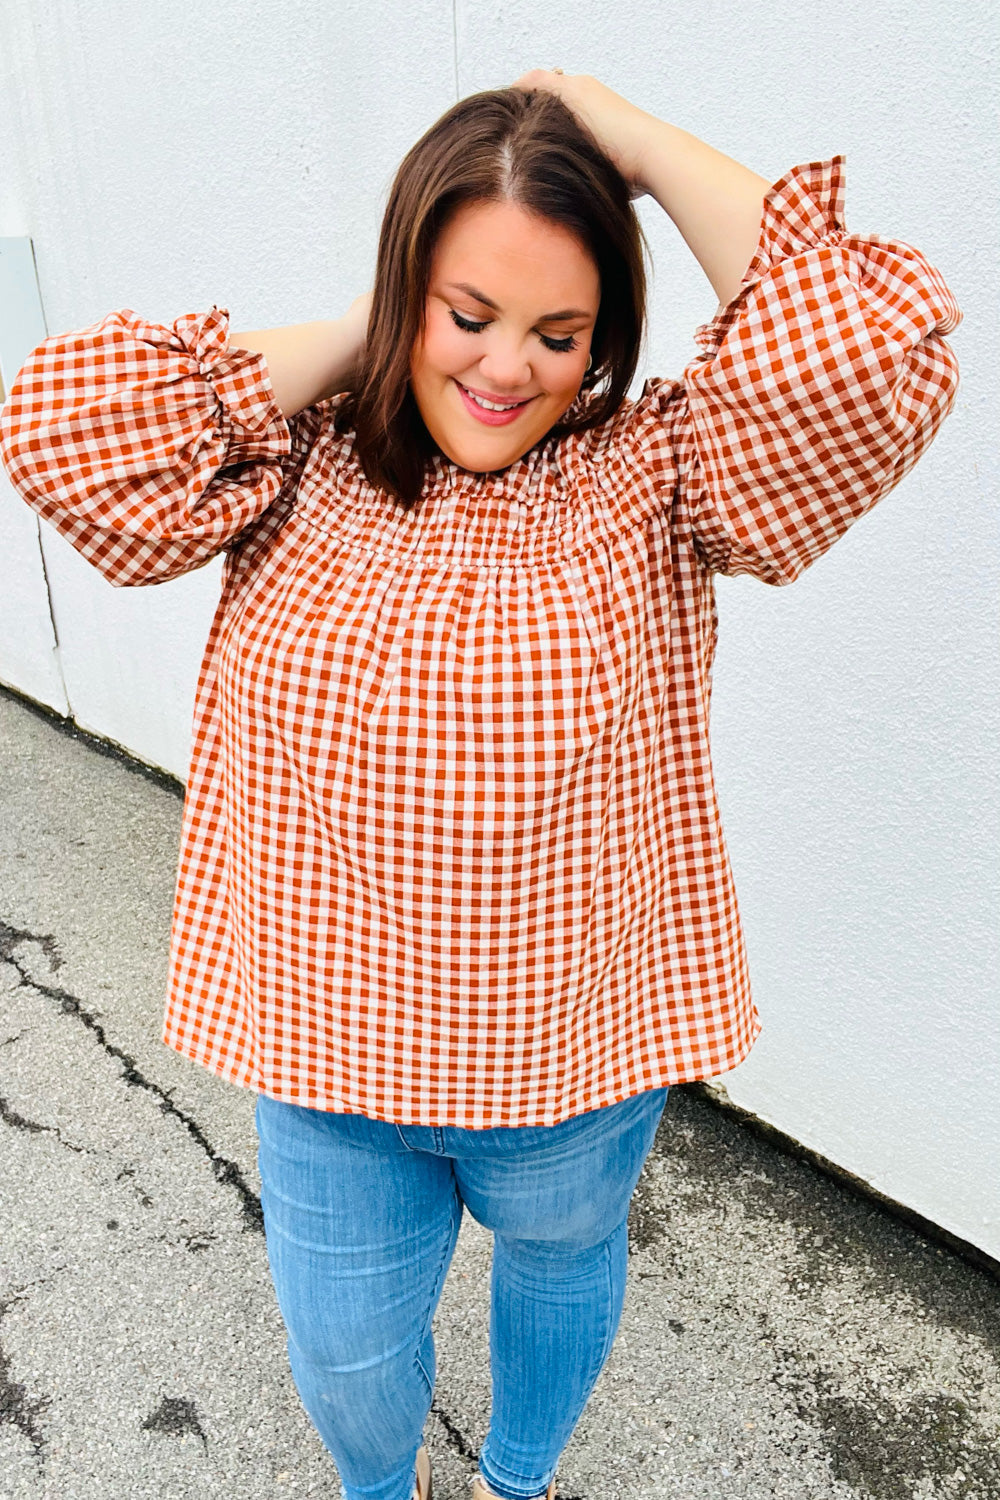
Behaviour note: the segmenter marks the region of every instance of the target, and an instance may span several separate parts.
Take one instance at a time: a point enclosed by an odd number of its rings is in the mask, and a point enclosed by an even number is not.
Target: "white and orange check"
[[[750,573],[774,585],[791,581],[899,480],[931,439],[955,398],[957,364],[944,338],[960,313],[940,274],[911,246],[844,231],[842,160],[796,167],[768,193],[759,248],[738,297],[698,335],[702,353],[676,382],[654,380],[606,426],[540,444],[507,470],[479,477],[438,458],[419,504],[408,513],[366,480],[333,400],[283,420],[261,355],[227,349],[228,314],[218,308],[162,328],[123,310],[82,331],[46,340],[24,366],[3,412],[3,457],[23,497],[116,585],[156,584],[227,550],[223,590],[200,675],[173,928],[165,1041],[231,1080],[296,1104],[396,1121],[470,1127],[548,1125],[658,1086],[719,1074],[743,1060],[759,1031],[709,759],[710,672],[715,644],[713,573]]]

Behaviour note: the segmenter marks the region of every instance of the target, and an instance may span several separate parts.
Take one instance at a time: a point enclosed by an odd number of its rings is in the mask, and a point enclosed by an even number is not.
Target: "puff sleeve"
[[[957,384],[957,360],[942,336],[956,327],[962,315],[939,272],[915,248],[889,239],[849,236],[843,226],[843,157],[794,168],[766,195],[760,242],[738,295],[697,335],[703,352],[684,372],[685,415],[676,439],[681,470],[687,474],[686,506],[693,544],[708,567],[724,574],[750,573],[773,585],[791,582],[901,479],[928,445],[953,403]]]
[[[228,349],[228,312],[214,306],[208,313],[184,316],[168,327],[145,322],[130,310],[115,311],[90,328],[48,339],[33,352],[15,380],[0,418],[0,452],[12,483],[26,501],[116,586],[154,584],[201,566],[268,510],[291,482],[309,432],[312,408],[288,424],[276,404],[262,354]]]

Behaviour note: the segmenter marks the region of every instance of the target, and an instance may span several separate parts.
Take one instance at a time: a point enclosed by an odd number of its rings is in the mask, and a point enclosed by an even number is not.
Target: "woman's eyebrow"
[[[479,290],[467,283],[446,283],[447,287],[464,292],[475,300],[495,311],[500,311],[499,307]],[[560,321],[577,318],[587,318],[592,315],[585,310],[570,308],[543,315],[537,322]]]

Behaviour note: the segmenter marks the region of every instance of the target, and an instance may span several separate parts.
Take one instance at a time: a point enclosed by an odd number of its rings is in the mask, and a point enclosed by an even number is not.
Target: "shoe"
[[[416,1484],[413,1495],[413,1500],[432,1500],[432,1481],[429,1454],[426,1447],[422,1446],[418,1450],[416,1458]]]
[[[472,1500],[498,1500],[488,1488],[481,1475],[477,1474],[473,1482]],[[546,1492],[545,1500],[556,1500],[556,1486],[554,1478]]]

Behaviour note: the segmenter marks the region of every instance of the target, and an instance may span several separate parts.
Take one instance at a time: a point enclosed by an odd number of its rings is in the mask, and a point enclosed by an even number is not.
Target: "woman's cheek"
[[[571,354],[551,355],[552,360],[561,362],[560,368],[552,370],[551,376],[553,383],[549,388],[555,390],[559,390],[569,406],[579,393],[586,371],[586,357],[574,350]]]
[[[442,371],[465,368],[475,361],[473,337],[459,329],[444,310],[435,310],[427,323],[426,354],[430,362]]]

